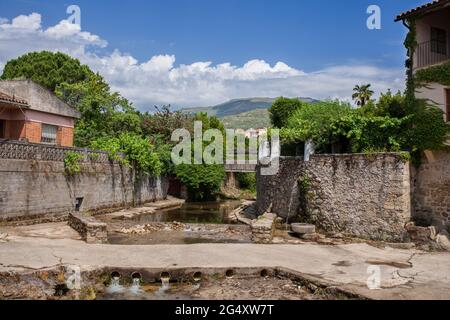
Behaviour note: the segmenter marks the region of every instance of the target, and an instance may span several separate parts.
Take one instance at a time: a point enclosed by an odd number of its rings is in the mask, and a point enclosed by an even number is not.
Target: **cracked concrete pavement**
[[[257,267],[273,268],[278,267],[295,271],[323,283],[336,286],[373,299],[450,299],[450,252],[423,252],[415,250],[396,249],[388,247],[382,249],[364,244],[352,244],[332,246],[311,244],[291,245],[218,244],[170,245],[112,245],[104,244],[89,245],[77,239],[63,237],[64,232],[59,229],[58,234],[52,238],[42,237],[37,233],[32,236],[9,235],[6,241],[0,242],[0,271],[15,272],[44,269],[62,265],[76,265],[87,270],[104,267],[157,269],[166,268],[224,268]],[[378,266],[381,275],[380,289],[370,291],[366,285],[371,274],[368,266]]]

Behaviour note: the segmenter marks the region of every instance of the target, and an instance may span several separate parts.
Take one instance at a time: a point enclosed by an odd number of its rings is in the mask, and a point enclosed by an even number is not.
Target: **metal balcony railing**
[[[450,47],[449,45],[450,41],[450,37],[445,41],[430,41],[419,43],[415,51],[416,61],[414,68],[416,69],[426,67],[431,65],[438,64],[450,60]]]

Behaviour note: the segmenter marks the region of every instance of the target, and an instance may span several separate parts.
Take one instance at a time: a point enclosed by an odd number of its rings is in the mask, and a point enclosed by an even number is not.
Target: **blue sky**
[[[0,4],[0,18],[12,21],[15,17],[37,13],[41,16],[40,27],[42,32],[67,18],[66,9],[70,4],[77,4],[81,9],[81,32],[87,32],[104,40],[108,45],[82,44],[83,54],[73,48],[74,56],[105,73],[105,77],[112,82],[112,86],[134,101],[142,108],[151,103],[171,103],[182,106],[213,104],[221,100],[255,94],[273,95],[278,93],[288,95],[322,95],[320,88],[309,89],[299,84],[298,91],[280,90],[282,86],[297,86],[293,78],[300,77],[301,73],[312,74],[332,68],[333,72],[348,74],[351,67],[366,68],[361,77],[354,75],[354,81],[371,80],[370,76],[374,77],[374,86],[381,91],[387,87],[400,88],[399,79],[404,64],[405,52],[402,43],[407,30],[400,24],[393,21],[396,14],[426,2],[406,0],[347,0],[343,1],[331,0],[314,1],[296,0],[217,0],[113,1],[99,0],[95,1],[35,0],[2,0]],[[115,54],[121,57],[132,57],[134,65],[138,66],[156,56],[174,57],[159,80],[154,75],[143,77],[138,85],[145,86],[146,80],[151,88],[155,83],[168,81],[171,71],[170,82],[183,76],[184,85],[170,83],[155,89],[160,93],[141,99],[135,89],[126,88],[123,80],[117,79],[113,71],[104,69],[109,62],[92,61],[92,55],[99,59],[110,57]],[[210,68],[226,63],[239,69],[254,60],[265,62],[273,68],[278,61],[300,73],[290,72],[286,75],[268,68],[273,77],[240,76],[222,77],[217,81],[217,70],[202,69],[195,74],[196,65],[188,71],[178,70],[179,65],[191,65],[197,62],[211,62]],[[372,4],[380,5],[382,12],[382,30],[367,30],[366,25],[366,8]],[[181,90],[188,90],[192,80],[194,89],[217,90],[216,96],[208,94],[197,99],[190,97],[185,99],[175,94]],[[43,48],[59,51],[59,46],[38,37],[43,46],[37,46],[21,36],[19,40],[24,44],[17,52]],[[346,98],[352,92],[350,87],[341,92],[323,87],[323,96],[313,98],[335,97]],[[228,88],[231,78],[238,81],[234,85],[242,88],[242,96],[236,87]],[[14,51],[3,54],[3,61],[10,57]],[[61,45],[70,40],[59,37]],[[347,87],[351,79],[342,83]],[[388,76],[394,82],[390,86]],[[200,90],[196,95],[203,96]],[[7,38],[12,42],[10,33]],[[256,89],[252,89],[252,80]],[[133,74],[132,78],[140,77]]]

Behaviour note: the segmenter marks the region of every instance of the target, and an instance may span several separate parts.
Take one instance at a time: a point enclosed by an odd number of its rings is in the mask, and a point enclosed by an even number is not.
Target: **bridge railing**
[[[255,172],[256,170],[256,164],[251,164],[245,163],[247,164],[225,164],[225,171],[228,172]]]

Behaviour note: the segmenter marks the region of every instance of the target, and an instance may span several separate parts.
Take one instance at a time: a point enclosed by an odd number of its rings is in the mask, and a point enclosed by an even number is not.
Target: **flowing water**
[[[103,293],[97,294],[97,299],[102,300],[112,300],[116,299],[133,300],[201,300],[205,299],[210,300],[232,300],[236,299],[247,300],[276,300],[281,299],[286,300],[310,300],[335,299],[336,297],[323,295],[319,293],[311,293],[299,283],[288,279],[282,279],[275,277],[252,277],[248,278],[241,278],[211,279],[197,283],[169,283],[168,279],[158,283],[143,285],[137,293],[128,288],[118,292],[107,290]]]
[[[251,232],[248,226],[240,224],[233,224],[228,217],[229,213],[240,205],[242,201],[231,200],[227,201],[192,203],[186,203],[178,208],[164,210],[160,210],[154,213],[142,215],[130,220],[118,220],[108,221],[108,241],[112,244],[129,244],[138,245],[161,244],[184,244],[207,243],[247,243],[251,242]],[[129,232],[120,232],[120,230],[133,228],[137,226],[154,225],[160,225],[154,230],[140,234]],[[177,222],[176,228],[173,228],[172,222]]]
[[[228,218],[228,214],[235,209],[241,204],[241,201],[231,200],[226,201],[208,202],[188,202],[182,205],[181,207],[172,209],[162,210],[152,214],[146,215],[142,215],[134,219],[134,221],[143,224],[153,222],[171,222],[175,221],[183,223],[222,224],[226,224],[231,223]]]

